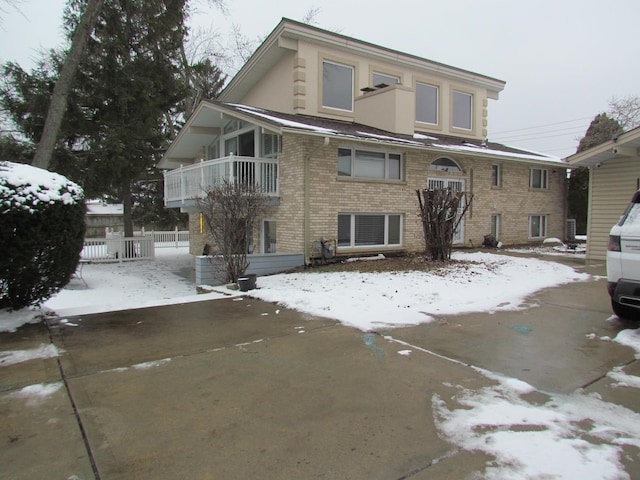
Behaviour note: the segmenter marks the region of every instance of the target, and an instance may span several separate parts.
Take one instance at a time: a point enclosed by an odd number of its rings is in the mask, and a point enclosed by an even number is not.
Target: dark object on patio
[[[490,235],[485,235],[484,238],[482,245],[487,248],[497,248],[498,246],[498,242],[496,238],[493,235],[489,234]]]
[[[256,288],[256,274],[249,274],[242,277],[238,278],[238,286],[241,291],[245,292]]]

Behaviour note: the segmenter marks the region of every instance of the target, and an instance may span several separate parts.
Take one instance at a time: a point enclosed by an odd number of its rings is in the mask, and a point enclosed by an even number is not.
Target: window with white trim
[[[530,189],[548,189],[548,172],[546,169],[534,168],[530,168]]]
[[[277,134],[266,132],[261,132],[261,147],[260,149],[262,158],[277,158],[280,151],[280,136]]]
[[[497,164],[492,164],[492,168],[491,187],[501,187],[502,185],[502,170],[501,165]]]
[[[548,215],[529,215],[529,238],[545,238],[547,235],[547,231]]]
[[[454,90],[453,92],[452,105],[453,110],[452,113],[452,123],[453,127],[468,130],[472,130],[473,95],[468,93]]]
[[[416,121],[436,125],[438,124],[439,94],[439,87],[421,82],[416,82]]]
[[[338,247],[373,247],[400,246],[402,243],[402,214],[338,214]]]
[[[399,180],[402,178],[402,155],[398,153],[394,153],[381,151],[371,151],[348,148],[338,148],[338,175],[360,178]]]
[[[322,106],[326,107],[350,111],[353,111],[354,72],[354,67],[326,60],[324,60],[322,67]]]

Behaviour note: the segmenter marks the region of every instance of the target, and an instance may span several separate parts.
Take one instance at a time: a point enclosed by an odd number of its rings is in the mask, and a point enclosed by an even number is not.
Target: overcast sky
[[[639,0],[459,0],[384,2],[377,0],[226,0],[227,14],[207,5],[206,0],[196,0],[192,24],[200,26],[212,26],[223,35],[228,34],[232,23],[238,25],[245,37],[264,38],[284,16],[300,21],[311,8],[321,9],[314,19],[315,25],[352,37],[507,81],[499,100],[489,102],[489,138],[493,141],[563,157],[574,153],[578,142],[595,114],[607,110],[608,101],[613,97],[640,95],[640,41],[638,37]],[[0,0],[3,9],[0,30],[0,61],[13,60],[29,68],[39,49],[57,46],[62,42],[61,18],[65,0],[18,0],[20,14]]]

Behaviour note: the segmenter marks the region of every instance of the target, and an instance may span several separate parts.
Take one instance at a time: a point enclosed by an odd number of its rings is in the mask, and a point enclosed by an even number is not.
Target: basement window
[[[373,247],[400,246],[402,241],[401,237],[402,225],[402,215],[398,214],[338,214],[338,247]]]

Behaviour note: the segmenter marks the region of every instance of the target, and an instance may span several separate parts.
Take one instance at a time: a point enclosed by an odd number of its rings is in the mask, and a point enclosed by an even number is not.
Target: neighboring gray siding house
[[[582,152],[570,156],[566,159],[572,167],[589,167],[589,188],[587,234],[587,260],[594,261],[605,260],[609,233],[612,226],[617,223],[624,212],[632,196],[640,187],[640,127],[621,134],[609,141]]]

